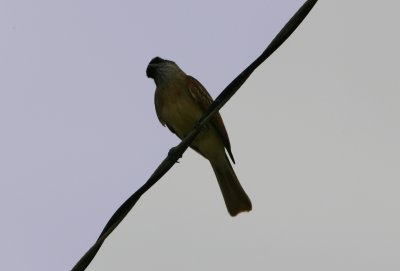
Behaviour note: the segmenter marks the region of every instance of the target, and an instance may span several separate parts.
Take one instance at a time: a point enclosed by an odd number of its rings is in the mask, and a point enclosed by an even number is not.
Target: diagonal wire
[[[126,216],[130,211],[142,195],[154,185],[177,161],[183,154],[204,126],[236,92],[245,82],[256,68],[266,60],[275,50],[279,48],[282,44],[295,30],[309,13],[318,0],[307,0],[292,17],[272,41],[262,54],[254,61],[227,86],[215,100],[204,115],[195,126],[191,132],[175,147],[170,150],[167,156],[158,167],[145,184],[141,187],[122,204],[109,220],[95,243],[83,256],[76,264],[71,271],[82,271],[86,269],[97,253],[105,240]]]

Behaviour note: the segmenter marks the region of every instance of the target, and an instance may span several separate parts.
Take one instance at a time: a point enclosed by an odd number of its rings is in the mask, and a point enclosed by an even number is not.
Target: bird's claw
[[[170,149],[168,153],[168,159],[173,162],[175,163],[179,163],[179,161],[178,160],[183,156],[177,152],[177,148],[175,147],[174,147]]]
[[[198,121],[196,121],[194,125],[194,129],[199,132],[201,131],[203,127],[202,127],[199,119]]]

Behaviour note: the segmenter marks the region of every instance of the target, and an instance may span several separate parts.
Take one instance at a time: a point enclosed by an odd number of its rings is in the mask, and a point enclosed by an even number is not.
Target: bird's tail
[[[211,162],[214,171],[218,181],[227,209],[231,216],[235,216],[241,212],[247,212],[251,210],[252,206],[251,202],[249,198],[242,187],[232,167],[228,158],[225,154],[220,156]]]

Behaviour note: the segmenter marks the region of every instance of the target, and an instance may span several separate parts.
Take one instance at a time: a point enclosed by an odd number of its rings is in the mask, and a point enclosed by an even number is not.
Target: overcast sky
[[[236,160],[235,171],[253,203],[253,211],[233,218],[228,215],[214,175],[208,162],[191,150],[187,151],[178,164],[142,198],[126,219],[108,239],[87,270],[400,270],[400,234],[400,101],[398,13],[399,5],[396,1],[336,1],[319,1],[303,23],[279,50],[255,72],[244,86],[222,110]],[[262,51],[303,2],[299,0],[227,1],[102,1],[0,0],[0,211],[1,215],[0,270],[69,270],[93,243],[116,208],[146,180],[178,139],[159,123],[155,115],[153,99],[155,84],[145,76],[146,65],[155,56],[172,59],[185,71],[200,80],[214,97]]]

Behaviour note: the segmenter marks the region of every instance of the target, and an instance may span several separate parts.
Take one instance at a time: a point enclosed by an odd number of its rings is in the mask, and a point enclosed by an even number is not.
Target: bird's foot
[[[197,121],[196,121],[193,128],[200,133],[203,129],[204,130],[208,128],[208,123],[204,125],[201,125],[201,121],[199,120]]]
[[[177,148],[178,147],[173,147],[169,150],[168,155],[168,159],[173,162],[175,163],[179,163],[179,161],[178,161],[182,156],[182,155],[178,153]]]

